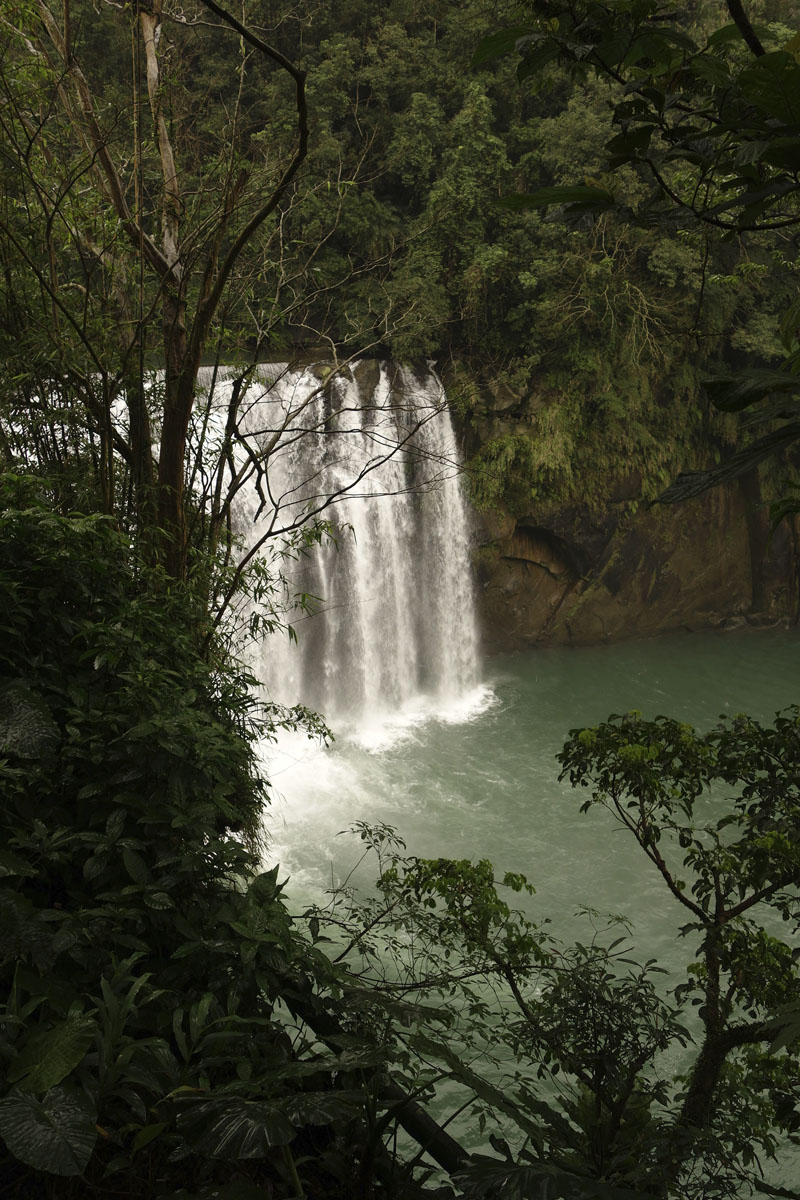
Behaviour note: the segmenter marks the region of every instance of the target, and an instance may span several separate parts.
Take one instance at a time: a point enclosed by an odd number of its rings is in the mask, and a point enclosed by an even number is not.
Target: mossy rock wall
[[[478,600],[486,650],[492,652],[543,644],[587,644],[677,631],[795,623],[798,609],[798,524],[786,522],[769,538],[768,502],[761,480],[755,474],[678,506],[651,505],[643,474],[628,460],[588,481],[583,499],[579,481],[571,496],[542,497],[534,486],[526,499],[521,488],[509,489],[510,503],[474,507],[474,527]],[[502,397],[487,387],[477,420],[474,389],[470,413],[459,415],[468,460],[474,461],[485,441],[509,433],[516,439],[525,438],[525,407],[517,404],[510,424]]]

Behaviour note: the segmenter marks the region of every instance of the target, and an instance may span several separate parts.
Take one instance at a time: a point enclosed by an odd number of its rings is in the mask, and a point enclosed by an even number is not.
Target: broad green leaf
[[[731,23],[721,27],[713,32],[708,38],[707,45],[711,47],[717,47],[740,41],[742,40],[742,33],[736,24]]]
[[[683,57],[682,51],[691,56],[697,51],[697,45],[689,36],[676,29],[664,26],[659,28],[647,26],[635,37],[631,48],[624,58],[625,65],[632,66],[646,60],[648,73],[652,75],[658,75],[679,65]]]
[[[11,1062],[8,1072],[9,1082],[24,1081],[25,1088],[35,1092],[45,1092],[59,1084],[82,1060],[92,1041],[96,1025],[90,1016],[71,1016],[52,1029],[31,1037],[18,1056]]]
[[[618,66],[628,55],[631,51],[632,43],[632,31],[626,27],[621,29],[612,27],[597,45],[595,53],[598,59],[602,61],[606,68],[613,68]]]
[[[729,377],[712,377],[704,380],[703,385],[714,405],[723,411],[730,412],[740,411],[770,395],[800,392],[800,376],[795,376],[779,371],[750,371]]]
[[[20,856],[7,849],[0,847],[0,878],[5,877],[17,877],[26,878],[35,874],[34,868],[24,859]]]
[[[40,1098],[16,1089],[0,1101],[0,1135],[15,1158],[36,1170],[64,1176],[82,1175],[90,1160],[97,1136],[95,1111],[84,1093],[64,1087],[55,1087]]]
[[[98,877],[103,873],[108,863],[108,853],[100,851],[95,853],[85,860],[83,867],[83,876],[88,882]]]
[[[248,895],[261,904],[269,903],[277,897],[282,889],[283,885],[278,883],[278,874],[281,865],[277,864],[267,871],[261,873],[253,879],[248,888]]]
[[[707,82],[713,86],[722,87],[730,86],[731,81],[730,68],[724,60],[713,55],[703,54],[694,57],[689,64],[689,68],[694,76]]]
[[[265,1158],[271,1148],[292,1142],[296,1132],[287,1114],[276,1104],[263,1101],[250,1101],[238,1096],[220,1096],[211,1100],[183,1101],[176,1123],[181,1135],[209,1156],[237,1159]]]
[[[516,75],[519,82],[523,82],[532,77],[545,66],[556,59],[559,53],[557,44],[552,43],[545,43],[538,46],[529,48],[517,67]]]
[[[774,138],[765,144],[765,148],[761,156],[764,162],[783,170],[794,172],[800,172],[800,137],[786,137]]]
[[[792,422],[756,441],[715,468],[705,471],[684,472],[662,493],[657,497],[655,503],[680,503],[741,475],[750,470],[759,462],[800,438],[800,423]]]
[[[746,98],[769,117],[796,127],[800,125],[800,66],[792,54],[785,51],[779,51],[759,56],[739,77],[739,85]]]
[[[775,1054],[779,1051],[793,1042],[800,1036],[800,1003],[796,1002],[788,1005],[766,1024],[766,1031],[774,1035],[774,1039],[769,1048],[770,1054]]]
[[[343,1119],[352,1119],[356,1114],[356,1109],[364,1105],[364,1094],[356,1091],[343,1092],[339,1091],[299,1093],[282,1102],[281,1107],[293,1125],[300,1127],[307,1125],[327,1125]]]
[[[125,808],[120,807],[114,809],[107,821],[106,826],[106,837],[109,842],[115,841],[120,835],[123,830],[127,813]]]
[[[134,1153],[146,1146],[161,1134],[166,1127],[167,1127],[165,1122],[148,1125],[143,1127],[138,1131],[133,1140],[132,1147]]]
[[[647,150],[656,127],[652,124],[638,126],[617,135],[607,142],[605,148],[616,158],[622,158],[626,160],[631,157],[635,157],[638,153]]]
[[[208,1021],[209,1012],[214,1002],[214,997],[211,993],[207,993],[192,1005],[189,1014],[190,1036],[193,1043],[197,1042]]]
[[[144,885],[147,881],[149,873],[144,859],[135,851],[125,846],[122,853],[123,863],[128,874],[133,881],[139,884]]]

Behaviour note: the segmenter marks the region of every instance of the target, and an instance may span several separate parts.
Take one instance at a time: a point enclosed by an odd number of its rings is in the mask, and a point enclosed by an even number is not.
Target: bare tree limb
[[[234,240],[211,284],[208,293],[200,303],[192,331],[189,357],[192,362],[199,356],[212,320],[231,272],[242,251],[265,220],[277,207],[307,155],[308,145],[308,125],[305,86],[306,74],[278,51],[249,30],[245,26],[213,0],[200,0],[203,4],[233,28],[242,38],[288,73],[295,82],[295,98],[298,126],[298,143],[294,156],[267,200],[253,215]]]

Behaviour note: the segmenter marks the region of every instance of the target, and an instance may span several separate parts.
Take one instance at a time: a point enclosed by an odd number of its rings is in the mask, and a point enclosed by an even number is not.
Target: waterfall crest
[[[250,495],[245,516],[252,545],[270,528],[276,531],[312,518],[327,497],[339,497],[322,515],[332,523],[333,538],[281,563],[292,593],[312,596],[313,616],[297,608],[287,618],[298,636],[294,645],[284,633],[267,637],[260,651],[260,672],[273,699],[285,703],[302,703],[334,722],[356,724],[403,712],[423,699],[434,712],[457,704],[477,686],[479,651],[469,553],[468,517],[458,473],[458,453],[442,386],[435,373],[364,360],[322,387],[323,368],[279,372],[273,367],[259,368],[260,398],[249,406],[248,434],[263,447],[278,435],[260,496]]]

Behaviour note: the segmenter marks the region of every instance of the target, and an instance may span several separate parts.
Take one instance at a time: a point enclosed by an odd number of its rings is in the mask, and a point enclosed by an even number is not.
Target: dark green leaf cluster
[[[187,589],[135,559],[127,542],[104,517],[58,517],[37,504],[28,483],[4,479],[0,526],[0,1041],[0,1165],[8,1195],[88,1196],[113,1188],[144,1197],[205,1194],[204,1187],[237,1181],[260,1197],[296,1195],[303,1157],[311,1156],[316,1185],[346,1196],[346,1168],[323,1168],[319,1155],[337,1156],[337,1140],[359,1112],[358,1072],[381,1058],[346,1041],[328,1052],[288,1017],[298,996],[313,1008],[316,987],[335,988],[335,975],[295,931],[281,895],[277,868],[261,872],[257,844],[265,791],[257,773],[254,746],[258,715],[246,676],[215,647],[207,660],[198,651],[203,614]]]

